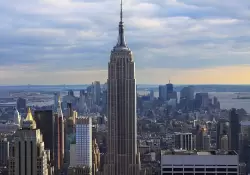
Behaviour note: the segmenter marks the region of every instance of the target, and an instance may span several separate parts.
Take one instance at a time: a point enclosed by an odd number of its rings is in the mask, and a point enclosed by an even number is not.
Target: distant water
[[[209,95],[212,96],[216,96],[220,102],[221,106],[221,109],[241,108],[245,109],[249,114],[250,112],[250,99],[234,99],[232,98],[237,98],[237,94],[230,92],[210,92]],[[248,98],[250,95],[250,93],[248,93]]]
[[[199,85],[195,86],[197,91],[204,91],[209,92],[210,97],[216,96],[220,102],[221,104],[221,108],[223,109],[240,108],[244,108],[249,114],[250,112],[250,99],[232,99],[237,97],[238,96],[234,93],[237,92],[249,92],[250,88],[250,86],[248,85]],[[43,85],[30,85],[28,86],[0,86],[0,98],[7,97],[9,96],[9,92],[16,91],[31,91],[29,92],[36,91],[42,91],[48,93],[50,92],[52,96],[52,92],[72,90],[76,91],[75,92],[76,96],[79,96],[79,90],[84,89],[90,85],[55,85],[51,86]],[[155,91],[155,97],[158,97],[158,92],[156,92],[158,89],[156,85],[138,85],[138,90],[141,95],[146,94],[149,92],[142,89],[154,89]],[[41,106],[44,105],[49,105],[53,104],[53,100],[49,102],[36,102],[31,104],[33,104]],[[176,86],[175,90],[179,91],[183,86],[181,88],[180,84],[179,86]],[[250,96],[250,94],[246,96]],[[178,95],[179,97],[179,92]]]
[[[220,102],[221,106],[221,109],[241,108],[245,109],[249,114],[250,112],[250,99],[234,99],[232,98],[237,98],[237,94],[234,92],[209,92],[209,94],[210,98],[217,97]],[[149,92],[147,91],[140,91],[139,94],[144,95],[145,95]],[[158,92],[154,92],[154,96],[157,97],[159,96],[159,94]],[[177,92],[178,99],[180,98],[180,94],[181,93]],[[246,93],[248,94],[243,94],[246,96],[250,97],[250,93]]]

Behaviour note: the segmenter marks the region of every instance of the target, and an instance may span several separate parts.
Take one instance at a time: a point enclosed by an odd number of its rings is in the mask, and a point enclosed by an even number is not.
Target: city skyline
[[[248,2],[244,0],[239,1],[231,0],[225,4],[209,0],[199,1],[193,0],[187,1],[181,0],[177,1],[171,0],[166,2],[160,1],[137,1],[125,0],[124,5],[124,19],[126,23],[126,36],[129,46],[133,51],[136,64],[136,76],[139,84],[162,84],[167,83],[169,79],[175,84],[250,84],[250,80],[246,77],[250,72],[248,65],[250,64],[248,46],[249,31],[248,33],[249,23],[247,19],[248,13]],[[0,21],[4,24],[0,30],[0,35],[2,39],[0,43],[0,60],[2,64],[0,68],[0,84],[86,84],[98,79],[103,83],[107,78],[107,63],[109,59],[110,48],[116,40],[117,32],[117,13],[119,13],[119,0],[108,0],[103,2],[95,1],[88,2],[64,0],[58,1],[40,0],[27,0],[21,3],[16,0],[10,0],[14,3],[0,2],[1,12]],[[112,4],[113,10],[107,10]]]

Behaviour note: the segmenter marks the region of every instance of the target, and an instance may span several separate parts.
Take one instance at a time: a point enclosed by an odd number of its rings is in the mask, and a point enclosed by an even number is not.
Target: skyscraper
[[[169,83],[167,85],[166,83],[167,93],[172,93],[173,91],[173,85],[169,80]]]
[[[122,5],[121,1],[121,10],[120,15],[119,30],[118,41],[112,50],[111,53],[108,72],[108,78],[107,82],[108,86],[108,93],[107,91],[108,103],[107,111],[108,117],[108,133],[107,137],[108,141],[108,151],[106,157],[106,162],[104,168],[105,175],[136,175],[140,174],[140,163],[139,154],[137,151],[137,129],[136,106],[136,89],[135,70],[135,66],[132,55],[132,51],[127,47],[125,40],[124,31]]]
[[[14,119],[13,120],[16,125],[20,126],[21,118],[21,117],[17,109],[15,109],[14,115]]]
[[[239,150],[239,139],[240,127],[239,116],[236,111],[237,110],[233,108],[230,112],[229,117],[229,126],[230,124],[229,131],[229,149],[232,150],[236,151],[237,153]]]
[[[89,117],[77,117],[76,120],[76,161],[77,165],[92,167],[92,119]]]
[[[216,127],[216,147],[217,149],[221,149],[221,140],[222,136],[226,135],[228,134],[228,130],[229,126],[228,128],[229,122],[225,119],[220,119],[217,124]]]
[[[16,107],[19,112],[22,111],[20,112],[24,112],[26,109],[26,99],[20,98],[18,98],[17,101],[17,106]]]
[[[159,88],[159,99],[163,101],[166,101],[167,97],[167,90],[165,85],[160,85]]]
[[[98,105],[100,104],[100,100],[101,90],[100,82],[99,81],[95,81],[93,84],[93,99],[95,104]]]
[[[9,157],[9,143],[7,139],[8,138],[0,138],[0,167],[5,166],[7,166],[8,161]]]
[[[54,106],[53,107],[54,111],[56,111],[58,106],[58,100],[60,96],[60,92],[55,92],[54,95]]]
[[[10,150],[9,167],[9,175],[33,175],[37,174],[48,175],[50,170],[49,171],[48,165],[49,157],[46,150],[44,148],[44,144],[42,135],[39,129],[36,128],[36,123],[33,119],[30,109],[28,109],[27,118],[23,121],[22,125],[22,129],[20,129],[15,133],[15,137],[14,142],[11,146]]]
[[[58,173],[62,170],[64,162],[64,122],[63,115],[61,107],[60,95],[58,98],[58,105],[57,109],[54,114],[55,120],[54,130],[55,138],[54,142],[55,146],[54,150],[55,152],[54,157],[55,155],[55,171]]]
[[[45,149],[50,150],[50,154],[51,160],[54,160],[55,137],[54,132],[55,119],[53,116],[53,111],[51,110],[38,110],[34,112],[34,119],[36,122],[37,129],[40,129],[43,135],[44,145],[45,143]]]

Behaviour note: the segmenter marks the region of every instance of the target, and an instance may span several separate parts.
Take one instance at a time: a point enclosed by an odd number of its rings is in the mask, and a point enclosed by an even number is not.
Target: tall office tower
[[[42,134],[41,134],[39,129],[36,128],[36,124],[32,116],[31,111],[29,108],[26,119],[23,121],[22,125],[22,129],[20,129],[15,133],[14,137],[14,142],[11,146],[10,150],[9,167],[9,175],[34,175],[39,174],[44,175],[48,175],[49,170],[48,167],[48,162],[47,164],[48,159],[46,151],[44,148],[44,144]]]
[[[101,86],[99,81],[95,81],[93,84],[93,99],[95,104],[98,105],[100,104],[101,90]]]
[[[17,101],[17,107],[16,105],[17,110],[23,112],[27,112],[25,111],[26,109],[26,99],[22,98],[18,98]]]
[[[55,136],[54,132],[55,119],[53,116],[53,111],[51,110],[36,110],[34,113],[34,121],[35,119],[37,129],[41,129],[40,130],[43,135],[44,146],[46,150],[50,150],[50,156],[51,160],[54,160],[55,148]]]
[[[173,88],[173,84],[171,82],[170,84],[170,80],[168,84],[166,84],[167,101],[168,100],[173,99],[177,99],[177,92],[174,92]]]
[[[182,99],[183,98],[187,99],[187,101],[193,100],[194,98],[194,87],[192,86],[186,86],[188,87],[184,87],[180,92],[180,98]]]
[[[136,89],[135,70],[135,66],[132,55],[132,51],[127,47],[125,40],[124,31],[124,27],[122,19],[122,1],[121,3],[121,10],[120,15],[119,30],[118,41],[116,45],[111,52],[108,73],[108,119],[108,132],[107,136],[108,142],[108,150],[106,159],[106,163],[104,169],[105,175],[140,175],[140,157],[137,151],[137,128],[136,105]]]
[[[165,85],[160,85],[159,88],[159,99],[163,101],[166,101],[167,97],[167,90]]]
[[[92,168],[92,118],[88,117],[79,117],[77,118],[76,119],[76,156],[76,165],[87,166],[91,168]]]
[[[216,147],[217,149],[221,149],[221,140],[222,136],[227,135],[228,133],[229,123],[227,119],[219,119],[219,120],[216,125]]]
[[[167,85],[166,83],[167,93],[172,93],[173,91],[173,85],[169,80],[169,83]]]
[[[16,125],[20,126],[21,118],[21,117],[17,109],[15,109],[14,115],[14,119],[13,120]]]
[[[197,109],[202,108],[206,108],[208,106],[209,102],[209,98],[208,93],[196,93],[195,98],[195,108]]]
[[[236,109],[233,108],[230,112],[229,119],[229,126],[230,124],[229,131],[229,149],[231,150],[235,150],[237,153],[239,150],[239,137],[240,129],[239,116],[236,112]]]
[[[62,170],[64,162],[64,119],[61,107],[60,95],[58,98],[58,105],[57,109],[54,113],[55,122],[54,129],[54,142],[55,146],[54,149],[55,155],[54,153],[55,159],[55,170],[58,174]]]
[[[7,166],[9,157],[9,141],[8,143],[7,138],[1,138],[0,141],[0,167]]]
[[[174,133],[174,148],[177,149],[191,150],[195,149],[193,147],[193,137],[192,133],[181,133],[178,132]]]

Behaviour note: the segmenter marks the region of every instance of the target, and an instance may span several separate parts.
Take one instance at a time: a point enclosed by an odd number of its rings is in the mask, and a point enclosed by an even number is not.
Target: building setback
[[[140,156],[137,150],[137,129],[136,106],[136,91],[135,68],[135,64],[133,59],[132,52],[127,46],[125,41],[123,20],[122,15],[122,2],[120,15],[119,30],[118,41],[116,45],[111,52],[110,61],[108,65],[108,81],[107,79],[108,89],[107,96],[108,102],[107,106],[108,124],[108,133],[107,137],[108,141],[108,149],[105,163],[104,168],[105,175],[136,175],[140,174]]]
[[[14,136],[14,141],[11,145],[10,149],[9,168],[9,175],[48,175],[52,173],[52,172],[48,165],[49,159],[49,155],[48,151],[44,149],[44,144],[42,135],[39,129],[36,128],[36,124],[34,120],[33,119],[30,109],[28,109],[27,117],[26,118],[23,122],[22,124],[22,128],[17,131]]]

